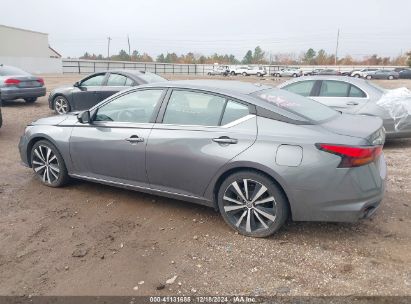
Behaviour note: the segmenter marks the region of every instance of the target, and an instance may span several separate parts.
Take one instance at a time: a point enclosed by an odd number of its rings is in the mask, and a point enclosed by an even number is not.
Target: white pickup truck
[[[264,67],[258,66],[232,66],[230,69],[230,74],[233,75],[240,75],[240,74],[244,76],[255,75],[259,77],[261,77],[267,74],[267,73]]]

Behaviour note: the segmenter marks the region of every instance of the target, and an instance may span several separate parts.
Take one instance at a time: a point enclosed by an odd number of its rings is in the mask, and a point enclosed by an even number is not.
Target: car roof
[[[242,94],[243,95],[249,95],[255,92],[267,89],[273,88],[272,86],[264,85],[257,83],[253,83],[237,81],[225,80],[181,80],[177,81],[172,81],[143,85],[146,87],[157,87],[184,88],[188,89],[212,91],[213,92],[232,95]]]
[[[276,87],[281,88],[291,83],[303,81],[308,80],[329,80],[342,81],[350,83],[357,85],[364,85],[368,84],[367,80],[359,78],[343,76],[335,75],[316,75],[314,76],[304,76],[284,82],[278,85],[279,86]]]

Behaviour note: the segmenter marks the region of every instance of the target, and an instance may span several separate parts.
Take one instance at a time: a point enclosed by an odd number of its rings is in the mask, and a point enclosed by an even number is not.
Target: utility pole
[[[338,48],[339,44],[339,37],[340,29],[338,29],[337,34],[336,48],[335,55],[335,65],[337,65]]]
[[[131,52],[130,41],[129,36],[127,36],[128,44],[128,50],[130,61],[131,59]]]
[[[108,51],[107,55],[109,61],[110,59],[110,41],[113,39],[110,37],[106,38],[108,39],[108,48],[107,53]]]

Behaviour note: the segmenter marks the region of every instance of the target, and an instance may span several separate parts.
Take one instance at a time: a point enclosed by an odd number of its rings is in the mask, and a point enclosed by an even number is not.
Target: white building
[[[29,30],[0,25],[0,64],[15,66],[32,73],[62,73],[62,62],[61,55],[49,46],[48,39],[48,34]]]

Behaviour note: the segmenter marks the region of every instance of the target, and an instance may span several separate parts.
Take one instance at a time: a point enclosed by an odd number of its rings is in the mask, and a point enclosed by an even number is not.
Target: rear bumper
[[[12,87],[8,88],[1,88],[1,98],[4,100],[13,100],[21,98],[35,98],[43,96],[47,95],[46,94],[46,88],[44,87],[28,88],[21,88]]]
[[[299,203],[298,206],[292,206],[292,212],[293,220],[298,221],[313,221],[336,222],[355,222],[361,219],[370,217],[379,207],[385,192],[385,183],[387,169],[383,154],[375,163],[360,167],[349,169],[353,171],[341,174],[342,178],[337,175],[327,184],[323,184],[323,189],[315,193],[311,193],[306,190],[297,194]]]

